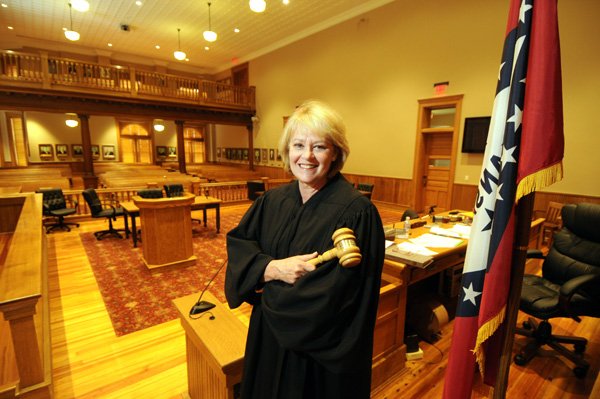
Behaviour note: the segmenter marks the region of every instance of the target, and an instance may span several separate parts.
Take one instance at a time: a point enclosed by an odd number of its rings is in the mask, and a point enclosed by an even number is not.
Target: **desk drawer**
[[[409,285],[419,281],[441,272],[446,269],[464,263],[465,253],[455,253],[447,255],[440,259],[436,259],[430,266],[425,269],[421,269],[416,267],[410,267],[409,274]]]

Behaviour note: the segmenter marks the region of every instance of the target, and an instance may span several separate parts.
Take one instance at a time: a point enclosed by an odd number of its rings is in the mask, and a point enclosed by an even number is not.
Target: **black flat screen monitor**
[[[487,116],[488,117],[475,117],[465,118],[464,130],[462,146],[462,153],[484,153],[485,149],[488,131],[490,123],[491,117]]]

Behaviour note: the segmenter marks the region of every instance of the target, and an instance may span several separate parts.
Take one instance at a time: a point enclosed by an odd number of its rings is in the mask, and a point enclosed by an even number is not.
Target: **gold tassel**
[[[534,191],[542,189],[562,180],[563,172],[562,160],[558,162],[558,163],[527,176],[518,184],[515,201],[518,202],[520,198]]]
[[[483,377],[485,372],[485,354],[482,346],[485,341],[492,336],[499,327],[505,318],[505,307],[503,307],[498,314],[481,326],[478,331],[476,343],[473,351],[475,354],[477,363],[478,363],[481,376]]]

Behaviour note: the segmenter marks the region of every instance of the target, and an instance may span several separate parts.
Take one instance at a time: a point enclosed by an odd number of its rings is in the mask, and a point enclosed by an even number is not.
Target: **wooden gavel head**
[[[344,267],[352,267],[356,266],[361,262],[362,258],[359,247],[356,244],[356,238],[352,230],[348,228],[340,228],[333,233],[332,238],[336,252],[336,255],[339,259],[339,263]]]

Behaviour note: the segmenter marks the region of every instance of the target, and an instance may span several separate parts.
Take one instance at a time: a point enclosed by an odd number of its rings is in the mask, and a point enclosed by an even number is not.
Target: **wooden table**
[[[215,209],[216,221],[216,229],[218,234],[220,231],[220,206],[222,202],[220,199],[208,196],[196,196],[191,206],[191,210],[203,210],[203,221],[205,228],[207,224],[207,209]],[[124,210],[125,216],[125,226],[126,238],[129,238],[129,233],[131,232],[132,239],[134,247],[137,247],[138,237],[137,233],[136,218],[139,214],[139,208],[135,205],[133,201],[125,201],[120,203],[120,207]],[[128,216],[131,220],[131,230],[129,229]]]

